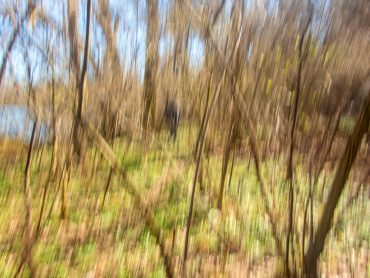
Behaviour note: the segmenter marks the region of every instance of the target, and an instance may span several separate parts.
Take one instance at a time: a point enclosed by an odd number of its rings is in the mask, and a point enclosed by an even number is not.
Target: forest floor
[[[143,213],[125,188],[125,181],[114,172],[112,177],[104,205],[102,203],[110,169],[104,158],[90,145],[88,152],[87,164],[72,172],[67,191],[67,219],[60,220],[61,195],[59,179],[50,180],[41,227],[41,232],[34,244],[31,258],[37,277],[165,277],[165,272],[158,245],[144,221]],[[217,201],[222,163],[222,152],[215,152],[204,156],[201,184],[197,185],[191,229],[188,265],[189,277],[272,277],[282,271],[282,262],[276,255],[275,245],[268,217],[265,212],[253,164],[248,161],[247,156],[236,153],[231,179],[229,170],[227,174],[222,211],[217,210]],[[131,180],[153,210],[156,223],[160,229],[177,268],[183,255],[186,223],[195,168],[195,162],[192,155],[196,137],[195,131],[188,137],[188,131],[181,131],[175,144],[167,141],[167,133],[161,133],[157,138],[146,144],[118,139],[114,144],[114,151]],[[0,145],[0,277],[12,277],[19,264],[25,223],[24,193],[23,189],[25,160],[28,147],[12,140],[1,140]],[[370,203],[366,192],[361,192],[357,200],[341,214],[336,215],[335,222],[320,260],[320,272],[322,277],[370,277]],[[284,158],[263,161],[262,172],[268,184],[268,189],[271,194],[281,238],[285,242],[284,230],[287,223],[288,187],[284,182]],[[43,192],[49,172],[51,157],[51,148],[47,145],[43,151],[36,149],[32,162],[31,182],[32,203],[31,208],[35,226],[39,216]],[[296,265],[302,257],[301,236],[304,205],[308,190],[308,178],[299,164],[296,170],[295,190],[297,194],[295,220],[298,233],[295,246]],[[320,178],[320,188],[314,202],[314,225],[316,225],[330,184],[331,176]],[[342,211],[354,183],[349,181],[337,211]],[[30,271],[27,266],[22,276],[27,277]]]

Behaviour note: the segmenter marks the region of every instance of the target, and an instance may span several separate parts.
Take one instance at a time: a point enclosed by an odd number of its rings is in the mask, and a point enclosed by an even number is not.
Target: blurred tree
[[[107,140],[115,137],[117,130],[116,130],[118,118],[117,107],[114,96],[121,91],[120,86],[122,83],[123,75],[123,71],[117,47],[117,34],[120,20],[118,14],[113,21],[109,6],[110,1],[98,0],[97,20],[102,28],[105,38],[107,47],[106,48],[103,57],[103,62],[102,69],[100,73],[100,77],[105,91],[104,97],[99,100],[101,107],[103,116],[101,118],[101,122],[102,134]]]
[[[158,62],[159,28],[158,4],[158,0],[146,0],[147,8],[147,20],[146,43],[146,57],[145,62],[144,85],[144,108],[142,122],[142,126],[144,130],[148,130],[149,126],[154,127],[155,123],[156,109],[157,86]]]
[[[366,88],[367,92],[367,96],[363,104],[363,106],[357,120],[356,125],[348,141],[344,152],[339,162],[328,196],[328,198],[324,206],[323,211],[314,238],[307,251],[305,257],[304,274],[305,272],[306,277],[318,277],[317,269],[318,259],[324,248],[326,238],[332,226],[334,212],[338,204],[339,199],[346,184],[350,172],[363,138],[368,131],[370,122],[370,89]]]

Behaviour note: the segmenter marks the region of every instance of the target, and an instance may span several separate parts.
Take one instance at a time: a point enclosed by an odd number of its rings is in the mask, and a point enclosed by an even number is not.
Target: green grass
[[[125,181],[116,174],[113,175],[103,210],[101,206],[109,171],[109,165],[98,155],[98,164],[92,180],[90,176],[92,164],[89,168],[87,176],[78,171],[74,172],[68,185],[68,218],[62,222],[59,217],[60,205],[60,191],[57,197],[52,211],[34,248],[33,260],[38,274],[45,273],[51,277],[85,276],[89,272],[99,271],[100,276],[134,277],[140,275],[147,277],[165,277],[165,271],[156,241],[145,223],[141,210],[127,191]],[[275,245],[253,164],[248,169],[248,159],[236,155],[232,178],[229,186],[229,170],[225,179],[224,208],[220,213],[216,208],[222,164],[222,154],[215,153],[203,161],[203,188],[197,188],[190,234],[190,251],[189,263],[193,271],[200,262],[197,252],[205,257],[218,254],[227,247],[231,250],[236,250],[245,256],[245,265],[250,260],[262,261],[266,254],[275,254]],[[190,194],[195,168],[192,152],[195,140],[188,141],[188,130],[182,130],[175,145],[162,141],[168,134],[160,134],[158,139],[146,145],[136,142],[132,144],[126,153],[128,143],[123,138],[116,141],[114,150],[137,190],[146,198],[157,190],[156,186],[163,186],[152,207],[155,217],[155,223],[161,229],[170,249],[174,229],[176,229],[175,256],[182,257]],[[16,258],[22,248],[21,228],[12,228],[15,222],[24,223],[23,184],[23,160],[7,170],[0,168],[0,240],[0,277],[11,277]],[[274,212],[279,219],[278,232],[281,238],[285,239],[285,230],[289,188],[285,181],[285,159],[263,161],[261,170],[274,205]],[[348,233],[354,238],[353,248],[369,248],[370,220],[359,221],[355,215],[365,215],[369,208],[369,202],[360,198],[346,213],[337,233],[330,233],[328,247],[335,243],[339,250],[344,250]],[[32,208],[34,219],[38,219],[42,192],[50,161],[50,148],[45,148],[40,171],[36,171],[38,165],[34,163],[31,176]],[[297,229],[301,233],[304,201],[308,193],[308,178],[302,165],[298,165],[295,174]],[[43,223],[57,191],[58,182],[50,183]],[[327,188],[322,197],[319,189],[315,198],[315,226],[327,192]],[[349,193],[345,190],[339,208],[343,206]],[[91,165],[95,150],[89,149],[89,161]],[[14,234],[8,234],[8,229],[13,229]],[[330,174],[325,183],[330,184]],[[323,181],[321,176],[319,182],[320,188]],[[323,252],[324,259],[329,253]]]

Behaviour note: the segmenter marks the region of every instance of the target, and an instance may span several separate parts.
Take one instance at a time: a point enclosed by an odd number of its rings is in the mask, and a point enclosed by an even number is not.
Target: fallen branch
[[[165,242],[162,236],[162,232],[160,228],[156,226],[155,220],[155,216],[153,212],[148,205],[146,201],[134,185],[129,179],[125,170],[117,158],[110,146],[92,124],[82,117],[81,122],[83,129],[85,129],[93,140],[97,148],[101,153],[107,161],[112,169],[117,172],[122,176],[125,182],[125,187],[128,192],[132,195],[135,200],[135,202],[142,211],[144,212],[146,220],[146,224],[155,238],[160,248],[160,252],[162,257],[163,257],[166,273],[168,277],[174,277],[174,269],[172,263],[171,257],[167,253],[165,247]]]

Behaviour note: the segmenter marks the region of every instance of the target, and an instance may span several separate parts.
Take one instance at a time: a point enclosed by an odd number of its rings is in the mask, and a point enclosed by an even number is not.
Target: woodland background
[[[234,277],[318,277],[369,277],[370,199],[370,2],[366,0],[260,0],[129,0],[125,1],[93,0],[52,1],[48,0],[0,1],[1,60],[0,65],[0,224],[0,276],[77,277],[81,276],[146,277],[184,276],[193,277],[227,276]],[[175,99],[179,104],[181,116],[178,136],[175,142],[168,140],[168,128],[162,123],[165,99]],[[22,132],[10,131],[20,120]],[[13,117],[5,117],[7,111],[13,111]]]

